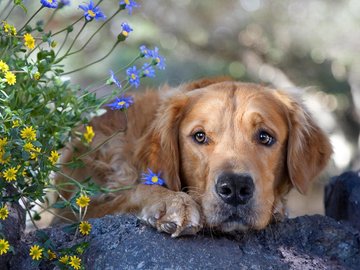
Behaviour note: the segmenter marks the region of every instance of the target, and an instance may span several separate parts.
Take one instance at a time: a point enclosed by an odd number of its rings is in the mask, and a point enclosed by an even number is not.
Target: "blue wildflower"
[[[133,0],[122,0],[124,1],[120,1],[119,4],[120,5],[125,5],[125,7],[128,11],[128,15],[129,14],[131,15],[133,7],[134,8],[136,8],[140,6]]]
[[[151,56],[155,62],[157,67],[162,70],[165,69],[166,64],[165,63],[165,58],[158,53],[158,49],[156,46],[155,49],[151,51]]]
[[[148,64],[150,63],[145,63],[142,68],[142,74],[146,77],[154,78],[155,76],[155,70],[152,65]]]
[[[127,97],[123,96],[119,98],[114,99],[116,100],[115,101],[106,105],[108,106],[113,110],[121,110],[128,109],[134,102],[132,97],[130,96]]]
[[[110,78],[110,82],[115,84],[118,88],[121,88],[122,87],[120,82],[117,77],[116,77],[114,72],[111,70],[110,71],[110,76],[111,74]]]
[[[141,57],[150,58],[152,57],[151,50],[144,45],[142,45],[138,48],[140,49]]]
[[[106,17],[102,12],[99,7],[95,6],[93,0],[90,0],[90,3],[87,5],[79,5],[79,8],[83,10],[84,11],[84,15],[86,20],[89,21],[93,20],[94,18],[97,20],[101,19],[105,19]]]
[[[143,173],[142,176],[142,180],[144,180],[143,184],[150,185],[159,185],[161,186],[165,184],[164,180],[160,178],[160,174],[162,173],[157,173],[157,174],[151,171],[152,170],[148,168],[148,173]]]
[[[136,87],[137,88],[140,84],[140,76],[139,72],[136,67],[137,66],[133,66],[133,67],[128,68],[126,72],[128,76],[128,80],[131,85]]]
[[[40,0],[41,4],[45,7],[50,8],[54,8],[54,9],[58,7],[58,4],[57,0]]]
[[[130,25],[125,22],[124,22],[120,25],[122,26],[122,30],[121,34],[126,37],[127,37],[129,33],[133,31],[133,30],[130,26]]]

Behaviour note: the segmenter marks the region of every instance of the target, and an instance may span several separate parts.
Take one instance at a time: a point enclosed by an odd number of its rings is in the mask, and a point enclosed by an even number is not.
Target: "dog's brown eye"
[[[193,135],[193,139],[199,144],[206,144],[208,140],[206,134],[204,132],[200,131],[198,132],[197,132]]]
[[[270,135],[270,134],[265,131],[260,131],[258,135],[258,141],[262,144],[266,146],[270,146],[274,144],[275,142],[275,138]]]

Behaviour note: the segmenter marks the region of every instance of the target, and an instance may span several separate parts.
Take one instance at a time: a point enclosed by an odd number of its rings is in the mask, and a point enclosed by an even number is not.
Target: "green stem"
[[[44,25],[44,29],[45,29],[55,16],[58,10],[59,9],[55,9],[54,13],[53,11],[52,13],[48,20]]]
[[[20,198],[24,206],[26,211],[28,214],[33,225],[36,229],[39,229],[36,224],[34,220],[28,207],[27,208],[27,203],[23,197],[21,196]]]
[[[24,25],[18,32],[20,33],[29,23],[44,7],[45,6],[41,6],[28,20]]]
[[[61,75],[66,75],[83,70],[84,69],[85,69],[90,66],[100,62],[107,58],[113,51],[115,48],[120,42],[121,41],[116,41],[112,48],[111,49],[106,55],[99,59],[84,66],[77,69],[73,70],[69,72],[64,73]]]
[[[38,214],[41,214],[43,212],[47,212],[55,216],[67,221],[72,223],[74,221],[72,220],[57,214],[54,212],[48,209],[50,208],[46,207],[46,209],[44,206],[40,204],[33,200],[31,200],[33,203],[37,205],[41,208],[42,208],[42,211]]]
[[[69,32],[67,32],[63,41],[63,42],[58,51],[56,54],[55,59],[59,54],[60,52],[63,48],[66,43],[67,39],[69,35]]]
[[[83,187],[77,180],[68,175],[63,173],[64,172],[58,171],[57,173],[66,178],[72,182],[80,189],[84,188]]]
[[[68,56],[68,54],[77,40],[80,35],[84,29],[87,24],[87,21],[85,21],[85,22],[75,37],[73,41],[66,52],[65,53],[65,54],[56,61],[55,60],[55,64],[59,63],[60,62],[66,57]]]
[[[78,53],[84,49],[89,43],[97,33],[99,33],[100,30],[110,21],[122,10],[120,9],[118,9],[115,13],[104,22],[92,35],[85,43],[81,48],[75,51],[68,54],[68,56]]]
[[[58,31],[51,35],[53,37],[63,32],[68,30],[68,27],[73,26],[83,19],[83,16],[81,17],[74,22],[70,25],[65,28]]]

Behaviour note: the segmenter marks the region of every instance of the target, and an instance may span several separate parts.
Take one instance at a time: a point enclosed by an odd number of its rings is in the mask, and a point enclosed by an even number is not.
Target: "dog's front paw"
[[[199,205],[187,194],[182,192],[174,192],[163,198],[158,201],[154,202],[154,204],[144,207],[139,216],[140,219],[161,231],[171,234],[172,237],[176,237],[184,235],[195,235],[202,227],[202,219]]]

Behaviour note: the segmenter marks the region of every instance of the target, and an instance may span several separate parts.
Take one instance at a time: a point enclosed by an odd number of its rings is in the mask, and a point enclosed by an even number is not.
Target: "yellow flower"
[[[83,222],[80,222],[79,228],[80,232],[84,235],[88,235],[90,232],[92,227],[90,223],[86,221],[81,221]]]
[[[20,133],[21,138],[25,140],[25,139],[31,141],[35,141],[36,139],[36,130],[34,130],[32,126],[24,128],[21,131],[21,135]]]
[[[32,160],[36,160],[38,155],[41,151],[41,148],[37,147],[36,146],[33,150],[33,151],[30,156],[30,157]]]
[[[4,152],[0,150],[0,164],[4,164],[8,163],[10,159],[10,155],[6,158],[4,158],[5,153]]]
[[[5,79],[7,83],[7,84],[12,85],[14,85],[16,82],[16,78],[15,74],[10,71],[6,71],[8,72],[5,72]]]
[[[0,219],[5,220],[8,216],[9,212],[7,207],[5,204],[4,206],[0,208]]]
[[[9,248],[9,243],[8,241],[4,239],[0,239],[0,255],[6,254],[8,252]]]
[[[9,67],[4,61],[0,60],[0,71],[5,73],[5,72],[9,71]]]
[[[4,26],[3,25],[4,32],[14,36],[18,33],[17,32],[16,28],[12,25],[8,24],[6,21],[2,21],[2,22]]]
[[[20,124],[19,120],[14,120],[12,123],[12,128],[15,128],[20,126]]]
[[[76,270],[80,269],[81,265],[81,259],[79,257],[75,256],[70,256],[70,260],[69,264]]]
[[[56,253],[55,253],[49,249],[48,250],[47,252],[49,260],[52,260],[57,258],[57,257]]]
[[[3,172],[3,176],[5,179],[5,180],[9,182],[17,180],[16,179],[16,175],[18,170],[14,167],[11,167],[9,168]]]
[[[25,151],[30,152],[34,150],[35,149],[33,144],[30,142],[26,142],[28,143],[25,143],[23,147]]]
[[[42,75],[38,72],[36,72],[33,76],[35,80],[39,80],[41,76]]]
[[[42,256],[43,249],[41,248],[37,245],[33,245],[30,249],[30,253],[29,253],[33,260],[40,260]]]
[[[35,46],[35,40],[31,34],[30,33],[26,33],[23,37],[24,37],[24,42],[25,46],[29,48],[29,49],[33,49]]]
[[[89,205],[90,199],[88,196],[83,194],[84,195],[82,195],[76,199],[76,202],[79,207],[85,207]]]
[[[6,137],[4,138],[0,138],[0,151],[3,150],[7,143],[7,138]]]
[[[69,261],[69,256],[67,255],[63,255],[65,256],[61,256],[59,259],[60,262],[64,264],[67,264]]]
[[[48,156],[49,161],[53,164],[51,165],[55,165],[57,162],[59,158],[59,153],[56,151],[51,151],[51,154],[49,158]]]
[[[93,130],[92,126],[86,126],[86,131],[83,135],[86,142],[89,143],[90,143],[95,135],[95,134]]]

